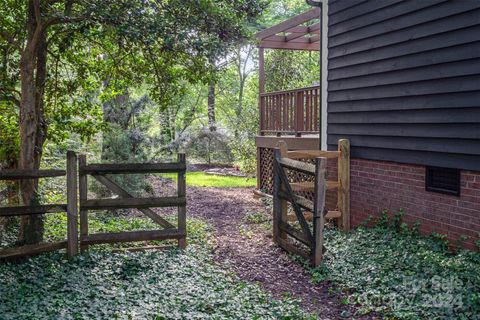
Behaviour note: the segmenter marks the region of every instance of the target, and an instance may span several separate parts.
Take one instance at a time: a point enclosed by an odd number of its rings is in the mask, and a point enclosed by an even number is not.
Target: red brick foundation
[[[421,166],[389,162],[358,159],[351,159],[351,216],[352,226],[358,226],[370,216],[377,217],[385,208],[392,214],[403,208],[405,214],[403,219],[409,226],[419,221],[421,234],[429,234],[433,232],[447,235],[451,244],[455,246],[461,245],[474,250],[478,249],[475,243],[479,238],[480,230],[480,172],[461,171],[461,193],[460,197],[425,191],[425,167]],[[462,237],[469,237],[465,240],[459,242]]]

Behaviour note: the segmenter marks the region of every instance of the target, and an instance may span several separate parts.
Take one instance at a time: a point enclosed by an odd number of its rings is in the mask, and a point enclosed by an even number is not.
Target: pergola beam
[[[262,42],[260,46],[262,47],[262,44],[271,42],[292,43],[312,43],[319,42],[320,40],[320,36],[316,35],[308,37],[307,37],[303,35],[302,36],[288,41],[285,40],[285,36],[271,36],[266,39]]]
[[[293,32],[289,30],[286,31],[286,33],[292,33],[288,35],[287,35],[285,40],[288,41],[290,41],[301,37],[306,35],[307,34],[312,34],[316,33],[319,34],[320,28],[320,23],[317,23],[307,27],[303,27],[301,28],[306,28],[302,30],[304,31],[302,32]]]
[[[313,34],[319,34],[320,32],[320,25],[321,24],[317,23],[310,26],[299,26],[288,29],[283,32],[288,33],[301,33],[306,34],[310,29],[310,33]]]
[[[300,42],[288,42],[268,41],[262,41],[261,45],[260,43],[260,48],[269,49],[278,49],[297,50],[316,51],[320,51],[320,49],[319,42],[310,43],[308,42],[304,43]]]
[[[262,40],[270,36],[275,35],[279,33],[284,32],[289,29],[295,27],[312,20],[320,17],[321,12],[320,8],[315,8],[302,14],[296,16],[272,27],[261,31],[256,34],[257,39]]]

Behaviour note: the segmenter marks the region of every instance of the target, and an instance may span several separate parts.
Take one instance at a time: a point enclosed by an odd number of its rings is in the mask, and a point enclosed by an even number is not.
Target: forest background
[[[120,1],[27,1],[9,0],[0,10],[0,169],[64,168],[67,149],[87,154],[89,162],[149,162],[162,161],[180,151],[186,152],[189,163],[232,165],[251,175],[255,172],[255,137],[258,132],[258,52],[254,36],[257,31],[276,24],[311,8],[302,0],[269,1],[265,0],[151,1],[124,0]],[[319,79],[319,52],[266,50],[266,92],[298,88],[317,84]],[[6,190],[9,204],[40,202],[51,195],[53,189],[62,187],[35,181],[11,182],[0,185],[0,191]],[[1,221],[2,226],[9,223],[19,224],[18,243],[35,243],[41,241],[43,226],[42,216],[28,216],[19,221]],[[128,189],[148,188],[140,179],[130,178],[121,182]]]

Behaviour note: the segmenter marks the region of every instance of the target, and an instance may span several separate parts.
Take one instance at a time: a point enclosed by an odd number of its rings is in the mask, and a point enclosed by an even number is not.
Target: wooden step
[[[314,182],[310,182],[306,181],[307,182],[300,182],[290,183],[290,185],[292,189],[292,191],[297,192],[314,192],[315,190],[315,186]],[[332,190],[336,189],[340,186],[339,185],[338,181],[327,181],[327,190]]]
[[[325,214],[325,219],[333,219],[340,218],[342,215],[340,211],[328,211],[326,215]]]

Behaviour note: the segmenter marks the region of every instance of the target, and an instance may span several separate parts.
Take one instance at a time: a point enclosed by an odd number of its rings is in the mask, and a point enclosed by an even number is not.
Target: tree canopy
[[[208,60],[213,56],[220,56],[232,45],[248,35],[250,22],[262,12],[267,2],[254,0],[213,0],[191,1],[170,0],[166,1],[130,0],[83,1],[61,0],[42,1],[38,0],[20,1],[10,0],[0,10],[0,47],[2,64],[0,70],[2,107],[9,110],[0,120],[2,125],[9,126],[1,138],[10,142],[8,149],[4,148],[0,154],[23,169],[39,169],[44,146],[46,139],[61,139],[68,132],[77,132],[85,137],[90,137],[98,130],[101,118],[101,103],[125,92],[128,87],[140,83],[144,83],[159,106],[165,106],[182,91],[181,82],[195,83],[208,78]],[[36,217],[25,217],[22,235],[34,235],[24,242],[38,242],[42,234],[35,235],[36,230],[42,230],[41,221]],[[21,181],[23,203],[28,204],[34,201],[38,181]],[[15,144],[12,127],[16,116],[19,126],[19,143]]]

